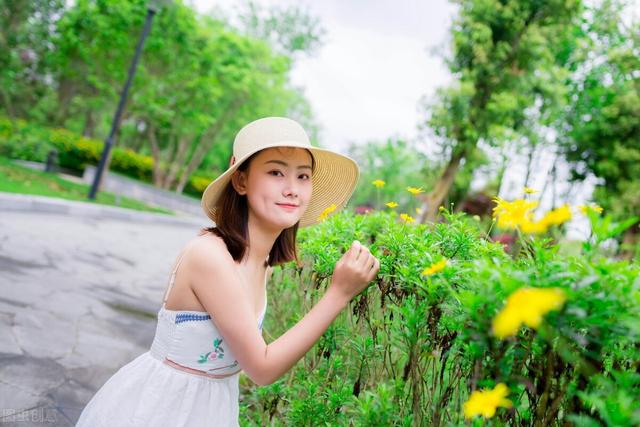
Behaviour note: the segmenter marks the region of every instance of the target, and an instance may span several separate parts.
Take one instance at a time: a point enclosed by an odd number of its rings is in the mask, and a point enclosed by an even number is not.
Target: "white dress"
[[[226,345],[209,314],[205,312],[169,310],[165,307],[167,298],[175,280],[175,274],[182,259],[182,255],[173,272],[159,313],[155,336],[150,349],[120,369],[102,386],[88,403],[81,414],[76,426],[99,427],[152,426],[156,427],[238,426],[239,408],[239,369],[237,360]],[[265,304],[258,322],[261,331],[267,305],[266,281],[268,277],[265,273]]]

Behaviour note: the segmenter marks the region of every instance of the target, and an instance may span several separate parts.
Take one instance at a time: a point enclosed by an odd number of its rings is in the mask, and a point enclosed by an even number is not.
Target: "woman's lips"
[[[294,210],[298,207],[297,205],[281,204],[276,204],[279,206],[285,209],[286,210]]]

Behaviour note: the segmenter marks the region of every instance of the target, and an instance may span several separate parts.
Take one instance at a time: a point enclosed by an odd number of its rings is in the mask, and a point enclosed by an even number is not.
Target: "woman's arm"
[[[268,345],[265,350],[265,359],[268,367],[266,384],[271,384],[291,369],[313,346],[320,338],[341,311],[349,302],[330,288],[309,312],[289,330]]]
[[[197,243],[191,251],[189,259],[193,276],[191,282],[192,289],[204,308],[211,316],[220,332],[246,374],[258,385],[266,385],[275,381],[293,367],[318,340],[353,296],[357,295],[373,278],[378,271],[379,263],[364,247],[350,248],[336,266],[331,284],[325,294],[311,310],[297,323],[279,338],[267,345],[260,332],[245,287],[241,286],[242,279],[233,266],[233,260],[221,241],[210,240],[203,243]],[[366,254],[357,258],[361,251]]]

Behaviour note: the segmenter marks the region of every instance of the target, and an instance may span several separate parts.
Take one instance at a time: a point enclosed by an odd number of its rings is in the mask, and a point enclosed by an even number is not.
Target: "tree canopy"
[[[318,21],[301,10],[290,8],[281,16],[272,11],[265,14],[253,8],[251,22],[256,24],[254,34],[246,28],[235,28],[226,21],[198,13],[178,0],[168,3],[156,14],[134,79],[117,144],[154,157],[154,183],[164,188],[182,191],[190,175],[199,168],[212,173],[224,168],[230,153],[233,134],[248,121],[267,115],[288,115],[306,123],[313,123],[309,105],[300,89],[293,87],[289,77],[294,55],[317,48],[323,31]],[[27,118],[44,124],[65,127],[91,137],[102,139],[106,136],[147,11],[146,0],[79,0],[70,5],[53,1],[37,4],[0,0],[5,22],[0,40],[5,47],[0,55],[0,80],[12,83],[2,85],[2,108],[9,117]],[[32,69],[25,69],[25,61],[33,62]]]

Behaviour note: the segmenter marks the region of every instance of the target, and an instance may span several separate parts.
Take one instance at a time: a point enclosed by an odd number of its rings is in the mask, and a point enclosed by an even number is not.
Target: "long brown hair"
[[[223,239],[230,253],[235,261],[241,260],[244,256],[248,243],[248,208],[246,195],[239,195],[230,180],[216,204],[216,212],[214,218],[215,226],[201,229],[200,235],[210,232],[215,234]],[[286,263],[293,260],[299,265],[296,243],[297,232],[299,227],[299,220],[293,226],[283,230],[276,239],[270,252],[266,265],[272,266]],[[252,155],[238,166],[239,171],[246,171],[254,158],[260,151]],[[315,160],[311,152],[305,149],[311,157],[312,175],[315,169]],[[276,147],[279,151],[282,147]]]

